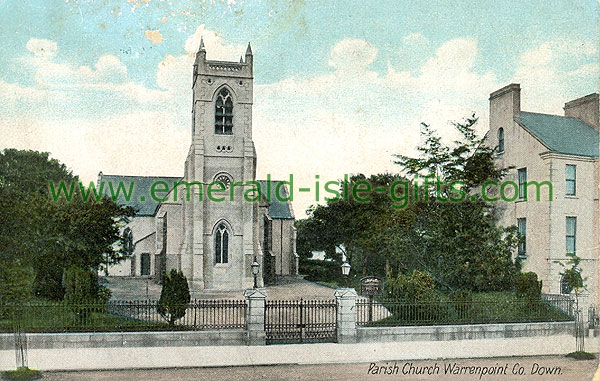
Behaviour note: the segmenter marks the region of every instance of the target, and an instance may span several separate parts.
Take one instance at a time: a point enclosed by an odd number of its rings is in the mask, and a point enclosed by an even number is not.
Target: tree
[[[190,298],[189,287],[186,278],[181,271],[173,269],[168,273],[162,273],[162,289],[158,304],[158,310],[159,314],[168,321],[169,325],[173,325],[176,320],[181,318],[185,315]]]
[[[337,264],[327,280],[333,280],[339,277],[342,254],[352,266],[352,275],[385,275],[386,264],[393,259],[394,245],[393,234],[389,235],[389,230],[395,230],[394,226],[402,222],[403,212],[393,206],[398,203],[389,193],[394,182],[405,182],[404,178],[398,175],[384,173],[367,177],[361,174],[353,175],[345,181],[340,180],[339,197],[328,200],[326,204],[312,207],[308,219],[297,221],[297,250],[302,259],[310,256],[312,250],[324,250],[327,258],[334,260]],[[309,263],[301,260],[300,272]],[[399,187],[394,197],[398,197],[404,191]],[[384,188],[385,192],[375,190]],[[356,188],[360,192],[352,192]]]
[[[412,223],[403,235],[398,236],[403,242],[402,247],[409,252],[398,253],[404,269],[408,270],[419,269],[431,274],[440,288],[451,291],[461,289],[476,291],[512,290],[514,277],[521,267],[513,262],[512,255],[519,241],[516,226],[505,228],[498,226],[495,206],[483,200],[476,189],[491,180],[498,181],[505,175],[508,169],[497,168],[494,161],[495,149],[487,146],[485,137],[479,138],[475,131],[477,117],[473,116],[453,125],[460,138],[451,145],[445,144],[433,128],[426,124],[421,124],[424,143],[418,150],[421,154],[418,159],[398,154],[396,162],[414,183],[427,176],[436,187],[420,188],[418,199],[413,199],[407,210],[411,215]]]
[[[581,258],[574,253],[567,253],[568,260],[564,263],[560,261],[554,261],[564,269],[560,273],[562,280],[575,296],[575,308],[576,330],[576,351],[580,352],[584,352],[584,332],[582,312],[579,307],[580,296],[587,288],[586,283],[587,278],[582,276],[582,269],[580,266]]]
[[[117,261],[122,258],[122,250],[114,245],[121,239],[119,234],[120,228],[134,212],[130,208],[121,207],[108,198],[91,197],[85,202],[81,196],[83,192],[88,191],[65,165],[50,157],[48,153],[10,149],[0,152],[0,239],[0,267],[6,263],[19,263],[19,266],[31,266],[35,271],[34,290],[36,295],[53,299],[61,299],[65,293],[62,287],[63,271],[73,265],[85,270],[95,270],[107,259]],[[62,182],[68,186],[74,182],[74,193],[70,200],[64,196],[53,198],[49,186],[51,182],[56,186]]]

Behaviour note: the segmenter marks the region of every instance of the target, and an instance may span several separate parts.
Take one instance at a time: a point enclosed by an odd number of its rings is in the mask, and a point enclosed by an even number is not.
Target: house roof
[[[270,191],[266,180],[258,180],[261,187],[261,194],[269,203],[268,212],[270,217],[274,219],[294,219],[294,217],[290,203],[286,201],[280,200],[283,198],[287,198],[289,195],[285,187],[281,185],[279,192],[280,197],[276,197],[277,193],[277,187],[280,181],[270,181]]]
[[[562,116],[527,112],[521,112],[521,124],[551,150],[559,153],[582,156],[595,157],[599,156],[599,132],[591,126],[575,118]]]
[[[114,194],[116,197],[118,188],[121,183],[121,191],[115,201],[121,205],[133,207],[136,212],[136,216],[154,216],[159,203],[151,197],[150,192],[152,185],[160,181],[167,183],[169,190],[173,188],[173,184],[177,181],[182,179],[180,177],[148,176],[105,175],[101,173],[99,175],[99,183],[102,184],[102,192],[111,199]],[[160,192],[155,195],[162,198],[167,194]],[[133,190],[129,193],[130,187],[133,182]],[[112,193],[110,184],[112,184]],[[127,198],[124,193],[128,194]]]

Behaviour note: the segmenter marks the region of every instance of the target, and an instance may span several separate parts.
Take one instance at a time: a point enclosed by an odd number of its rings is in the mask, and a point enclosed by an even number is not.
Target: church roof
[[[281,182],[272,180],[270,182],[270,191],[266,180],[258,180],[261,187],[261,194],[266,200],[270,194],[270,197],[268,211],[269,216],[274,219],[294,219],[294,217],[290,203],[286,201],[281,201],[281,198],[287,198],[289,195],[285,186],[280,186],[279,193],[280,197],[276,197],[277,191],[277,185]]]
[[[151,197],[150,192],[153,184],[162,181],[168,184],[169,189],[172,189],[175,182],[182,179],[179,177],[147,176],[105,175],[100,172],[98,185],[103,184],[102,192],[111,199],[112,197],[111,193],[117,197],[116,202],[125,206],[131,206],[136,212],[136,216],[154,216],[159,203]],[[117,195],[118,184],[122,184],[121,190]],[[165,194],[161,192],[156,195],[164,198]],[[133,190],[129,193],[131,183],[133,183]],[[112,193],[109,183],[112,184]]]
[[[559,153],[582,156],[595,157],[599,156],[599,132],[591,126],[575,118],[562,116],[527,112],[521,112],[521,124],[551,150]]]
[[[160,181],[167,183],[169,189],[172,189],[175,182],[181,180],[181,177],[149,176],[104,175],[100,172],[97,186],[102,184],[102,193],[109,197],[113,194],[118,196],[116,202],[122,205],[133,207],[136,212],[136,216],[154,216],[160,203],[151,197],[150,192],[152,185]],[[294,219],[293,211],[289,202],[279,200],[290,196],[286,187],[281,186],[279,190],[280,198],[275,197],[278,185],[280,181],[270,181],[270,193],[267,187],[267,180],[258,180],[261,187],[261,193],[265,199],[270,194],[270,199],[268,210],[269,216],[274,219]],[[134,185],[131,194],[128,193],[132,182]],[[121,185],[121,191],[116,194],[120,183]],[[160,193],[159,196],[164,197],[165,193]],[[112,184],[112,192],[109,184]]]

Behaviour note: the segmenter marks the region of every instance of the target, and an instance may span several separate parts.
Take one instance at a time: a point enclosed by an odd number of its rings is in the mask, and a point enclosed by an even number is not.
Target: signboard
[[[380,278],[372,276],[364,277],[360,280],[361,288],[361,295],[370,296],[379,295],[383,293],[383,282]]]

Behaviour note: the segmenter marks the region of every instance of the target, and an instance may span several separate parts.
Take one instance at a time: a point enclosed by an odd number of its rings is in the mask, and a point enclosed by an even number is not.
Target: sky
[[[193,58],[201,37],[205,40],[208,59],[238,61],[250,41],[254,55],[253,137],[258,157],[257,177],[287,178],[294,173],[295,187],[313,184],[315,175],[327,180],[341,179],[345,173],[399,172],[393,154],[414,155],[420,142],[419,129],[421,121],[432,125],[448,140],[453,139],[451,123],[475,113],[479,117],[478,132],[487,130],[489,93],[510,83],[520,83],[522,110],[561,114],[565,102],[598,91],[598,2],[594,0],[498,1],[276,1],[58,0],[33,1],[0,0],[0,148],[32,149],[51,153],[87,182],[95,180],[100,170],[106,174],[180,176],[191,139],[191,86]],[[294,208],[299,218],[315,199],[315,195],[295,194]]]

